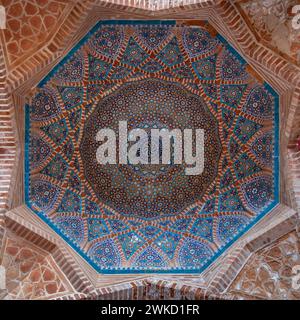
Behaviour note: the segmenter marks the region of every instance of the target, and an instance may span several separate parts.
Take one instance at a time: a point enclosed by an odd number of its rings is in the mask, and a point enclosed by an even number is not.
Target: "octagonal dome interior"
[[[192,27],[169,21],[100,21],[40,83],[34,96],[26,107],[25,178],[26,204],[98,271],[104,273],[159,272],[194,273],[202,271],[279,202],[279,136],[278,97],[275,91],[258,77],[254,69],[206,22]],[[96,150],[101,143],[95,138],[99,129],[108,127],[117,130],[118,121],[128,121],[128,130],[138,128],[177,129],[204,129],[204,169],[201,175],[185,175],[185,164],[155,165],[126,165],[116,164],[102,165],[96,162]]]

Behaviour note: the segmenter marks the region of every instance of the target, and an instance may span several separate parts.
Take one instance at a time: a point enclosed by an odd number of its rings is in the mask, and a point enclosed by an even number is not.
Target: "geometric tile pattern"
[[[130,21],[104,21],[98,23],[76,47],[39,84],[37,93],[26,108],[25,175],[26,203],[97,270],[104,273],[159,272],[200,272],[216,259],[224,250],[278,203],[278,169],[279,165],[278,138],[278,96],[267,83],[261,83],[255,78],[253,69],[209,24],[193,28],[177,25],[171,21],[150,22]],[[145,81],[157,81],[157,87],[164,83],[172,84],[185,92],[186,100],[191,95],[198,97],[204,103],[197,115],[201,118],[206,108],[218,126],[214,136],[220,143],[220,155],[206,166],[216,165],[216,174],[202,193],[187,204],[182,198],[184,209],[167,214],[162,210],[158,216],[129,215],[117,209],[120,202],[117,192],[113,203],[104,202],[87,177],[86,165],[82,152],[82,142],[85,136],[86,125],[99,110],[104,100],[117,97],[127,85],[145,83]],[[170,108],[170,116],[183,118],[186,113],[176,111],[176,106],[171,107],[165,102],[160,108]],[[110,181],[128,185],[130,181],[115,175]],[[169,207],[180,198],[180,192],[175,196],[169,198]],[[163,196],[165,188],[157,191]],[[115,108],[115,117],[121,108]],[[191,195],[195,189],[189,188]],[[145,209],[141,200],[140,207]]]
[[[177,85],[173,82],[160,79],[146,79],[125,84],[109,96],[99,102],[92,114],[86,120],[80,145],[80,153],[83,164],[86,179],[91,186],[100,201],[105,203],[115,210],[125,215],[151,219],[161,216],[170,216],[184,210],[202,196],[215,177],[217,172],[218,161],[221,151],[221,147],[216,119],[212,115],[202,99]],[[205,157],[206,165],[201,175],[185,175],[186,164],[176,165],[173,160],[169,165],[162,164],[156,165],[147,164],[126,166],[122,165],[95,166],[95,151],[99,146],[99,142],[95,138],[100,128],[109,128],[118,133],[119,121],[127,119],[128,130],[138,127],[146,129],[146,135],[142,139],[147,149],[152,127],[162,129],[166,128],[170,130],[183,130],[187,128],[202,128],[205,132]],[[150,150],[146,154],[141,152],[142,159],[148,161]],[[152,143],[151,148],[160,149],[159,143]],[[179,116],[184,113],[185,117]]]

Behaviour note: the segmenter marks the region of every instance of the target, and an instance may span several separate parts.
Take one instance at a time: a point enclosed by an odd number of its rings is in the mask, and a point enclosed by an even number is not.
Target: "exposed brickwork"
[[[6,225],[7,229],[9,229],[13,230],[15,234],[38,246],[43,249],[48,251],[52,251],[55,247],[55,245],[54,244],[38,234],[29,229],[22,225],[10,219],[6,219]]]
[[[129,283],[97,289],[86,295],[80,294],[74,294],[58,297],[58,299],[63,300],[87,299],[88,300],[204,300],[229,299],[233,299],[234,295],[229,294],[217,295],[211,292],[195,286],[180,285],[174,281],[165,281],[153,278],[137,281]]]
[[[54,31],[57,25],[59,25],[64,18],[64,11],[69,9],[66,2],[58,1],[41,1],[35,0],[31,1],[9,0],[3,0],[2,4],[6,9],[6,19],[7,27],[3,32],[6,45],[8,64],[10,68],[19,64],[23,61],[39,48],[44,43],[47,38],[52,37]]]
[[[276,75],[286,81],[292,90],[292,95],[289,99],[290,102],[287,105],[288,110],[283,110],[285,117],[282,118],[281,129],[282,145],[281,143],[282,161],[282,165],[287,161],[286,152],[283,151],[286,146],[285,138],[293,142],[299,134],[299,123],[297,119],[299,118],[299,111],[300,95],[299,91],[300,87],[300,69],[290,62],[281,57],[270,49],[265,47],[255,39],[254,35],[250,31],[246,23],[240,15],[236,7],[232,3],[222,0],[216,8],[216,10],[225,23],[243,51],[250,59],[254,59],[257,63],[264,66],[264,69],[268,69],[270,74]],[[294,206],[295,210],[299,208],[295,205],[299,200],[299,195],[295,192],[291,191],[290,193],[289,204]],[[284,101],[285,96],[289,96],[289,91],[286,87],[278,90],[282,92],[281,97],[281,101]],[[290,179],[295,179],[291,186],[297,186],[297,178],[294,173],[289,172]],[[287,186],[281,189],[284,190],[288,190]],[[286,163],[285,167],[292,165]],[[283,176],[282,178],[287,181]]]
[[[19,63],[11,64],[8,61],[7,66],[9,73],[7,81],[8,86],[13,89],[20,85],[25,81],[29,79],[43,68],[47,67],[61,55],[61,51],[66,48],[68,42],[76,33],[82,22],[85,20],[90,8],[90,1],[70,2],[68,6],[64,3],[57,1],[49,1],[48,7],[52,3],[56,4],[56,10],[62,11],[62,6],[64,6],[64,14],[61,13],[62,18],[57,20],[54,24],[54,29],[48,30],[47,35],[49,32],[49,37],[40,36],[37,47],[32,52],[32,54],[28,54],[26,58],[19,59]],[[45,15],[44,20],[47,16],[47,4],[42,10]],[[41,22],[41,28],[44,28],[44,23]],[[51,19],[56,19],[50,15]],[[47,31],[43,29],[45,33]],[[22,39],[20,39],[20,40],[22,44]],[[32,48],[28,48],[30,51]]]
[[[237,3],[241,13],[256,36],[258,40],[276,52],[293,62],[299,65],[300,61],[299,48],[300,50],[300,39],[299,32],[292,27],[291,21],[294,15],[292,14],[291,9],[299,2],[296,0],[290,0],[282,1],[274,0],[267,3],[267,4],[260,0],[251,1],[242,1]]]
[[[48,253],[29,243],[23,239],[16,238],[13,234],[9,234],[6,238],[4,252],[1,263],[6,269],[6,283],[7,293],[10,299],[40,299],[45,297],[49,298],[72,292],[72,288],[67,282],[63,275],[57,267],[53,259]]]
[[[295,220],[293,220],[295,213],[287,208],[282,207],[274,210],[274,215],[280,215],[280,219],[269,218],[263,224],[263,221],[247,235],[245,237],[250,240],[245,239],[241,242],[247,245],[242,248],[238,245],[221,258],[211,269],[201,276],[194,276],[190,275],[176,276],[176,281],[173,276],[167,275],[161,278],[148,276],[144,279],[134,280],[134,275],[132,276],[133,280],[128,280],[124,283],[124,276],[119,277],[115,276],[109,276],[105,282],[113,284],[102,285],[100,281],[92,282],[87,276],[96,279],[96,271],[88,270],[84,264],[85,261],[75,260],[76,255],[71,255],[68,246],[62,242],[56,245],[55,244],[43,246],[44,249],[49,250],[56,264],[65,275],[76,291],[82,294],[68,294],[57,298],[62,299],[124,299],[154,299],[154,297],[176,299],[182,298],[189,299],[211,299],[213,298],[232,299],[232,295],[226,294],[226,289],[236,276],[247,260],[252,250],[260,249],[264,245],[272,241],[272,234],[274,239],[295,226]],[[27,239],[32,239],[34,242],[37,236],[33,231],[35,227],[31,224],[37,225],[29,211],[21,207],[13,212],[6,213],[10,218],[7,222],[10,229],[17,233],[20,225],[28,231],[17,234],[25,235]],[[39,223],[40,235],[41,241],[37,241],[37,245],[43,245],[45,240],[47,244],[52,239],[51,230],[47,231],[43,222]],[[279,226],[287,226],[280,232],[276,231],[276,220]],[[105,279],[105,275],[98,275],[99,279]],[[19,223],[12,223],[15,218]],[[268,222],[271,219],[273,223]],[[282,221],[286,221],[285,225]],[[50,240],[43,239],[45,237]],[[98,286],[99,288],[93,289]]]
[[[52,255],[56,262],[69,280],[77,291],[85,293],[90,292],[93,288],[92,284],[77,265],[72,257],[67,251],[64,247],[60,247],[58,248],[57,248],[53,251]]]
[[[41,291],[49,298],[70,299],[151,299],[155,298],[166,299],[247,298],[261,298],[265,297],[294,298],[298,296],[286,289],[287,282],[277,282],[266,288],[261,288],[270,282],[267,278],[261,281],[258,295],[252,285],[245,289],[243,284],[248,281],[244,275],[255,271],[254,261],[264,264],[274,248],[279,248],[283,260],[290,266],[290,257],[284,248],[286,243],[294,243],[295,233],[290,234],[278,244],[270,245],[270,232],[275,239],[294,226],[294,222],[276,221],[284,229],[276,228],[265,232],[265,236],[253,235],[250,245],[246,247],[238,247],[227,256],[225,260],[220,260],[221,268],[211,269],[211,282],[208,290],[207,283],[187,277],[180,282],[178,277],[166,280],[145,276],[145,279],[130,280],[122,284],[94,289],[98,285],[85,276],[84,271],[86,267],[73,258],[68,248],[54,240],[40,225],[25,223],[20,213],[17,209],[14,216],[7,216],[7,226],[19,236],[43,248],[48,252],[52,252],[56,265],[66,276],[66,281],[72,283],[73,292],[62,292],[57,296],[49,296],[45,285]],[[51,68],[82,36],[97,20],[119,16],[123,18],[147,18],[153,16],[153,12],[131,8],[125,8],[119,0],[116,5],[101,1],[54,1],[47,1],[45,7],[51,2],[58,4],[60,14],[66,9],[64,19],[60,19],[57,13],[55,29],[51,30],[51,38],[45,33],[35,49],[29,48],[22,53],[26,59],[20,59],[7,48],[0,47],[0,145],[0,224],[4,224],[3,213],[10,207],[9,190],[15,161],[18,136],[14,132],[14,117],[12,100],[17,108],[23,107],[24,97],[32,94],[31,89]],[[282,150],[289,144],[288,157],[282,161],[286,187],[282,189],[289,192],[289,204],[298,210],[300,205],[299,176],[299,154],[295,148],[295,141],[300,132],[300,114],[299,110],[300,96],[300,69],[290,60],[269,48],[254,35],[238,9],[231,1],[206,1],[200,4],[194,4],[184,7],[156,12],[155,19],[164,18],[187,18],[202,19],[206,16],[221,34],[229,39],[247,58],[264,77],[268,78],[280,95],[283,110],[282,125]],[[253,250],[254,252],[263,245],[269,245],[251,257],[243,270],[243,265]],[[230,294],[225,291],[241,268],[243,272],[231,286]],[[40,297],[29,290],[26,295],[22,287],[22,297]],[[38,266],[39,275],[48,264]],[[36,288],[26,275],[26,284]],[[0,245],[4,235],[4,229],[0,229]],[[277,295],[282,285],[285,291],[282,296]],[[22,153],[16,162],[22,165]],[[17,32],[22,37],[21,24]],[[112,283],[121,282],[120,278],[116,278]],[[21,115],[18,122],[18,128],[23,119]],[[5,296],[8,292],[1,292],[0,296]],[[13,4],[21,1],[8,1]],[[21,37],[18,49],[22,46]],[[12,38],[6,45],[13,43]],[[286,158],[286,152],[282,153]],[[285,225],[291,222],[291,226]],[[292,252],[296,252],[295,246]],[[21,297],[16,294],[15,298]]]
[[[233,25],[229,27],[238,26],[238,32],[243,35],[242,38],[236,37],[238,41],[239,45],[245,44],[244,51],[248,48],[252,49],[248,52],[247,50],[247,55],[253,56],[252,59],[255,58],[258,53],[258,49],[262,49],[265,53],[263,46],[257,44],[254,37],[250,34],[246,24],[241,23],[242,20],[240,16],[233,6],[225,3],[225,12],[227,12],[229,17],[234,17],[234,19],[230,19],[228,23]],[[61,48],[65,46],[67,37],[66,30],[70,30],[80,23],[82,20],[74,19],[70,19],[70,27],[67,28],[63,27],[58,31],[51,44],[51,46],[55,45],[55,48]],[[35,66],[37,61],[44,61],[36,68],[43,68],[45,62],[45,58],[47,57],[48,68],[44,68],[43,74],[48,70],[52,65],[48,63],[54,58],[52,57],[57,58],[56,54],[52,54],[52,52],[48,52],[47,54],[41,54],[41,59],[35,59]],[[279,72],[283,68],[288,64],[285,60],[279,57],[274,56],[272,52],[267,50],[268,56],[275,58],[271,61],[273,65],[276,61],[276,66],[280,65],[281,69],[279,71],[278,69],[274,72]],[[93,24],[95,20],[90,18],[85,20],[84,24],[82,24],[79,32],[73,43],[84,34],[84,30],[88,30],[89,27]],[[28,74],[24,70],[18,76],[19,81],[23,81],[28,78]],[[230,38],[232,37],[230,33],[229,34],[227,29],[220,24],[221,31]],[[180,13],[185,11],[181,8],[174,12],[174,17]],[[85,6],[85,14],[81,14],[81,17],[86,17],[87,12],[89,12],[90,4],[87,9]],[[223,2],[221,2],[221,5],[216,9],[221,12],[221,8],[224,12],[223,7]],[[288,127],[285,133],[288,135],[291,129]],[[135,13],[130,13],[130,17],[135,17],[134,15],[139,12]],[[10,80],[14,81],[15,85],[20,84],[12,79]],[[30,84],[33,85],[33,78],[31,78]],[[259,63],[265,62],[258,58]],[[205,3],[205,6],[209,6],[211,3]],[[19,93],[23,95],[24,91],[24,87],[23,90]],[[64,39],[63,43],[60,42],[59,39]],[[74,8],[74,12],[80,11],[82,13],[78,8],[77,11]],[[72,21],[75,23],[76,20],[76,25],[72,25]],[[73,44],[68,44],[69,49]],[[293,108],[293,102],[290,108]],[[255,52],[253,52],[253,48],[255,48]],[[30,68],[26,68],[26,70],[30,70]],[[258,55],[260,56],[264,57],[264,55]],[[136,18],[141,14],[139,13]],[[53,50],[57,52],[57,49]],[[100,1],[96,3],[101,3]],[[99,18],[100,11],[98,15]],[[83,7],[80,9],[83,10]],[[245,41],[242,40],[245,38]],[[296,100],[294,99],[295,102],[296,104]],[[281,126],[284,128],[284,125]],[[227,5],[229,6],[227,9]],[[113,11],[113,9],[109,9]],[[291,70],[293,69],[289,67]],[[87,4],[84,5],[87,6]],[[222,16],[222,14],[219,15]],[[59,33],[62,32],[62,34]],[[295,72],[292,73],[295,74]],[[41,76],[38,77],[41,78]]]
[[[229,292],[237,298],[244,299],[294,299],[298,300],[300,297],[300,290],[294,290],[292,287],[292,267],[300,264],[300,246],[299,239],[295,232],[291,232],[277,241],[272,245],[260,250],[252,256],[229,289]]]
[[[8,197],[10,188],[12,172],[14,166],[16,151],[16,142],[14,130],[13,109],[11,98],[11,95],[8,93],[6,85],[7,78],[6,69],[4,61],[4,56],[1,44],[0,45],[0,183],[0,225],[3,224],[3,214],[8,207]]]

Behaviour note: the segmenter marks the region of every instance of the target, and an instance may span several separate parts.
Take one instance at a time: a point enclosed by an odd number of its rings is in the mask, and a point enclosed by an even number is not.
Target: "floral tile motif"
[[[97,270],[103,273],[158,272],[201,272],[257,221],[270,211],[279,202],[278,95],[268,84],[256,79],[250,65],[219,35],[207,24],[193,28],[180,25],[173,21],[152,22],[130,21],[104,21],[98,23],[88,34],[39,85],[30,105],[26,106],[25,185],[27,204]],[[184,166],[171,164],[153,167],[140,165],[99,165],[96,160],[96,149],[101,144],[94,139],[99,128],[110,127],[115,129],[119,120],[127,120],[129,129],[137,127],[147,129],[152,128],[203,128],[205,133],[204,153],[205,157],[204,170],[201,175],[189,176],[184,174]]]

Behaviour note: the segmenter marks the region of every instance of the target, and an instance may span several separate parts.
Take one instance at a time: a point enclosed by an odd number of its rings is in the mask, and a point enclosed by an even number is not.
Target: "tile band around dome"
[[[254,70],[207,22],[198,27],[183,26],[173,21],[100,21],[41,82],[35,95],[26,107],[25,176],[26,204],[100,273],[137,273],[142,272],[199,273],[212,263],[219,255],[274,207],[279,203],[279,142],[278,95],[269,85],[256,79]],[[116,165],[102,166],[97,164],[95,154],[99,142],[94,139],[99,127],[115,127],[118,120],[127,120],[129,128],[203,128],[205,133],[205,155],[204,172],[198,176],[184,176],[183,166],[169,165],[150,166],[134,165]]]

